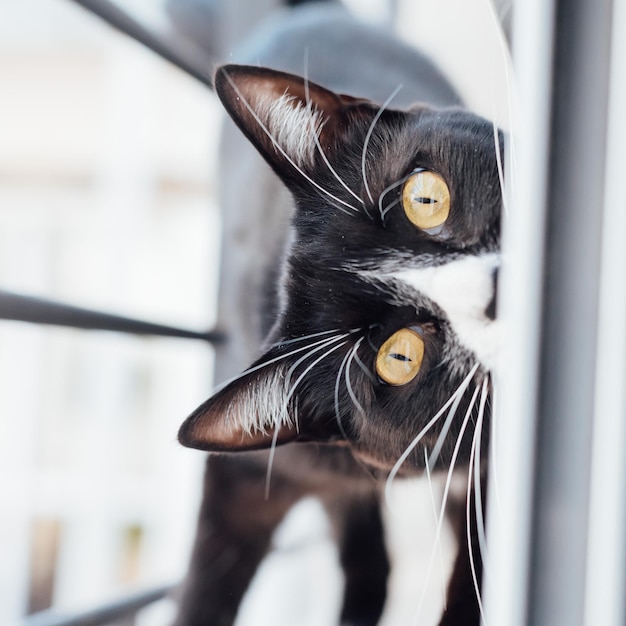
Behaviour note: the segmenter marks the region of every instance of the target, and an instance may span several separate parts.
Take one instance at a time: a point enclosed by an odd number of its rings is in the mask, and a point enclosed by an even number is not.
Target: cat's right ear
[[[375,107],[371,103],[336,94],[314,83],[284,72],[249,66],[228,65],[218,68],[214,82],[216,91],[228,112],[235,122],[279,175],[289,166],[305,172],[312,168],[315,157],[321,146],[326,156],[332,158],[334,147],[341,145],[346,127],[346,112],[348,108],[354,113],[356,109],[367,117],[375,116]]]

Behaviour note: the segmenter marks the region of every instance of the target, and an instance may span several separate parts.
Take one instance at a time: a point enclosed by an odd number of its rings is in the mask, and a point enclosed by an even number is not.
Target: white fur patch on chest
[[[430,485],[425,477],[395,481],[391,490],[390,508],[384,504],[382,510],[384,518],[385,537],[391,568],[386,604],[379,626],[392,626],[418,624],[422,626],[434,626],[439,623],[444,608],[448,584],[457,547],[454,535],[446,517],[442,517],[442,527],[437,533],[437,526],[443,490],[442,476],[437,476]]]
[[[494,366],[499,342],[500,326],[496,321],[487,318],[486,311],[494,295],[493,271],[499,266],[499,256],[495,254],[487,254],[479,256],[468,256],[439,266],[399,270],[387,275],[401,285],[405,285],[411,290],[419,292],[437,304],[444,312],[461,343],[475,354],[484,366],[490,369]]]

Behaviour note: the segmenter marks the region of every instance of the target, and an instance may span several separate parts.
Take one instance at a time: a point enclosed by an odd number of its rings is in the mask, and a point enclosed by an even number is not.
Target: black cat
[[[501,191],[496,156],[503,140],[492,124],[462,109],[454,91],[429,60],[378,30],[361,25],[341,7],[321,6],[291,11],[251,41],[242,57],[275,69],[230,65],[217,69],[214,87],[230,116],[292,194],[292,209],[267,173],[236,138],[225,141],[224,208],[228,245],[224,251],[221,322],[234,338],[221,354],[222,374],[231,373],[266,335],[262,356],[197,409],[180,428],[182,444],[218,453],[209,456],[198,536],[178,620],[180,626],[232,624],[242,596],[267,550],[274,530],[294,503],[310,493],[319,496],[333,519],[346,581],[341,624],[376,624],[383,609],[388,568],[379,509],[381,487],[389,474],[403,476],[467,465],[484,457],[488,445],[491,387],[490,371],[496,356],[498,325],[495,315],[495,279],[499,262]],[[458,524],[459,547],[442,624],[479,624],[478,586],[481,572],[476,512],[471,501]],[[270,497],[266,499],[266,470],[272,460]]]

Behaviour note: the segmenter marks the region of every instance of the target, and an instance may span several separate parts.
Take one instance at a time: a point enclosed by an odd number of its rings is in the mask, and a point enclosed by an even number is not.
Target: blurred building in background
[[[213,200],[212,159],[217,145],[218,119],[215,97],[199,84],[66,0],[1,0],[0,5],[0,288],[134,317],[203,330],[212,327],[219,225]],[[0,323],[0,624],[11,624],[25,613],[56,606],[62,609],[85,608],[116,596],[121,590],[174,581],[183,575],[193,533],[203,457],[179,448],[175,435],[182,418],[210,392],[212,352],[204,342],[72,330],[4,321]]]

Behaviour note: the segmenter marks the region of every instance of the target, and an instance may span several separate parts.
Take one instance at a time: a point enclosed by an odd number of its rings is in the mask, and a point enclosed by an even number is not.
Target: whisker
[[[289,391],[283,403],[283,408],[278,417],[279,422],[274,430],[266,474],[265,493],[266,499],[269,497],[270,479],[273,466],[274,454],[277,443],[278,433],[284,417],[287,413],[287,407],[299,384],[308,373],[321,361],[334,351],[347,343],[347,341],[344,341],[334,346],[323,354],[310,364],[298,378]],[[330,339],[325,345],[315,350],[326,347],[332,343]],[[307,358],[313,353],[311,352],[304,356]]]
[[[281,423],[277,424],[272,437],[268,459],[268,463],[266,471],[265,484],[265,491],[264,496],[266,501],[269,500],[270,492],[270,483],[272,470],[273,468],[275,453],[277,446],[278,435],[282,421],[282,413],[278,418]],[[297,399],[294,408],[295,417],[294,420],[297,432],[299,432],[299,423],[298,406]]]
[[[485,622],[478,579],[476,572],[475,563],[471,535],[471,527],[470,523],[471,517],[471,479],[475,458],[476,431],[473,439],[468,470],[468,481],[466,497],[466,528],[467,542],[469,557],[469,561],[474,591],[479,606],[479,610],[482,618],[481,623]]]
[[[269,360],[247,369],[238,377],[252,373],[265,367],[281,361],[296,354],[301,352],[328,342],[342,339],[352,334],[348,332],[337,335],[335,337],[327,338],[302,346],[284,354],[273,358]]]
[[[275,427],[273,435],[268,458],[268,462],[266,471],[265,484],[265,488],[264,497],[267,502],[269,500],[270,492],[270,483],[274,460],[277,443],[278,435],[282,421],[282,415],[277,418],[281,421]]]
[[[499,412],[497,408],[498,397],[497,388],[492,389],[493,398],[491,416],[491,437],[490,454],[489,479],[493,486],[493,491],[495,494],[496,506],[496,510],[500,516],[502,515],[501,500],[499,486],[499,475],[498,470],[499,466],[496,451],[497,447],[495,443],[497,439],[498,418]]]
[[[447,475],[442,498],[442,502],[436,530],[435,543],[431,552],[426,577],[426,583],[423,585],[417,610],[413,623],[416,624],[421,612],[422,607],[428,582],[430,578],[435,555],[437,542],[439,542],[445,513],[445,509],[447,502],[454,469],[464,434],[470,419],[472,410],[479,392],[478,386],[476,387],[469,408],[466,413],[461,426],[453,451]]]
[[[354,359],[357,364],[370,381],[374,383],[376,382],[376,378],[373,374],[361,359],[358,355],[359,354],[355,352]]]
[[[498,129],[495,120],[492,121],[494,140],[494,144],[498,176],[503,206],[505,211],[507,210],[507,206],[505,190],[504,173],[503,163],[500,145]]]
[[[469,559],[471,572],[475,595],[477,600],[483,624],[485,620],[480,589],[477,576],[475,562],[471,533],[471,506],[472,484],[472,477],[478,464],[477,456],[480,456],[479,441],[483,415],[479,412],[479,416],[472,441],[468,471],[468,478],[466,498],[466,531]],[[478,526],[478,509],[482,506],[479,500],[475,498],[475,512]],[[484,412],[485,385],[483,382],[483,393],[481,397],[481,407]],[[484,564],[484,552],[481,557]]]
[[[381,219],[382,217],[383,221],[389,211],[394,207],[398,205],[402,200],[402,198],[397,198],[397,199],[390,203],[385,209],[381,215]]]
[[[475,430],[476,444],[476,451],[474,467],[474,489],[476,516],[479,545],[480,552],[483,563],[487,563],[487,548],[484,518],[482,504],[482,489],[480,477],[481,447],[483,421],[488,394],[488,382],[485,377],[481,392],[481,398],[477,422]]]
[[[433,468],[438,458],[452,423],[454,417],[463,396],[458,396],[442,428],[436,443],[430,455],[429,462],[430,467]],[[479,363],[476,363],[470,373],[473,375],[479,367]]]
[[[335,201],[358,213],[358,209],[346,202],[335,196],[329,192],[311,178],[296,164],[272,135],[251,106],[228,73],[224,72],[225,76],[236,93],[248,111],[252,116],[265,134],[270,140],[274,146],[281,154],[295,169],[301,176],[317,189]]]
[[[377,112],[369,128],[365,138],[362,153],[362,161],[361,165],[363,181],[367,194],[371,203],[375,202],[374,201],[368,185],[366,173],[366,164],[367,150],[369,142],[375,126],[378,121],[387,107],[403,86],[401,83],[389,96]]]
[[[431,452],[428,462],[430,468],[433,468],[438,458],[446,438],[463,396],[461,393],[456,398],[450,410],[438,437],[436,443]]]
[[[330,330],[324,331],[314,333],[307,335],[287,340],[277,342],[268,347],[271,348],[280,347],[294,343],[300,342],[304,340],[321,336],[327,335],[333,333],[340,333],[339,329],[334,329]]]
[[[389,192],[393,190],[399,186],[404,184],[413,174],[413,172],[405,176],[391,184],[383,190],[379,196],[378,203],[379,212],[382,220],[386,214],[399,200],[395,203],[387,207],[383,211],[382,204],[384,198]]]
[[[492,20],[498,43],[501,53],[504,72],[505,84],[507,100],[507,113],[509,129],[509,134],[508,141],[510,149],[506,151],[510,158],[508,162],[509,180],[510,185],[514,177],[515,166],[514,161],[514,136],[515,138],[513,117],[514,101],[513,87],[510,68],[512,67],[512,63],[510,49],[507,43],[505,35],[501,27],[501,22],[498,16],[494,3],[488,0],[486,3],[487,8]],[[503,207],[506,213],[508,207],[507,206],[504,181],[502,160],[500,148],[494,122],[494,139],[496,143],[496,156],[501,189],[503,201]],[[492,118],[496,117],[492,114]]]
[[[401,467],[414,449],[421,440],[432,427],[437,422],[458,396],[464,394],[479,365],[478,362],[445,403],[434,416],[418,434],[407,447],[390,472],[385,485],[385,500],[390,509],[392,508],[391,504],[390,491],[392,483]]]
[[[316,365],[333,352],[347,343],[347,341],[342,341],[342,342],[334,346],[312,362],[297,379],[293,385],[288,393],[284,402],[284,407],[286,408],[290,400],[295,392],[297,388],[300,383],[304,378]]]
[[[347,334],[343,334],[338,337],[327,339],[322,342],[313,349],[306,353],[301,357],[293,363],[287,372],[285,378],[285,387],[289,386],[290,381],[293,373],[300,365],[312,355],[330,345],[335,342],[348,336]]]
[[[344,188],[349,193],[359,202],[365,207],[365,203],[363,201],[342,179],[330,163],[320,143],[318,135],[315,131],[312,119],[310,119],[309,122],[316,146],[316,147],[326,166],[335,178]],[[305,51],[304,68],[304,77],[305,99],[308,108],[312,110],[312,104],[310,100],[310,95],[308,75],[308,47]]]
[[[348,436],[342,424],[339,405],[339,389],[342,373],[348,359],[353,352],[352,350],[347,352],[341,364],[336,378],[334,396],[335,416],[341,433],[344,439],[348,440]],[[362,467],[366,475],[376,484],[378,484],[378,479],[372,474],[372,470],[361,460],[357,457],[355,457],[356,462]]]
[[[348,359],[350,355],[350,351],[348,351],[344,357],[340,366],[336,379],[334,393],[334,403],[336,420],[342,435],[346,440],[348,439],[347,434],[343,426],[340,413],[339,402],[339,389],[341,377],[343,370]]]
[[[373,353],[377,354],[380,348],[380,346],[376,346],[372,341],[371,332],[373,328],[371,325],[366,336],[367,342],[369,346]]]
[[[356,213],[358,213],[358,210],[356,208],[352,207],[352,212],[347,210],[333,202],[328,202],[329,205],[346,214],[352,217]],[[347,203],[342,203],[345,204]]]
[[[358,411],[363,415],[365,415],[365,411],[358,401],[352,387],[350,379],[350,369],[351,363],[360,345],[364,338],[362,336],[357,342],[354,347],[350,353],[350,357],[347,362],[345,370],[345,379],[347,390],[353,403]]]
[[[216,387],[213,392],[213,395],[217,393],[232,383],[250,374],[288,358],[296,354],[330,340],[326,338],[301,347],[258,364],[255,366],[248,368],[239,374],[225,381]],[[354,329],[331,339],[335,340],[339,340],[348,336],[358,331],[358,329]]]
[[[427,479],[431,501],[432,508],[434,516],[435,525],[437,525],[439,513],[437,510],[434,494],[430,469],[428,463],[428,452],[426,447],[424,447],[424,456]],[[442,601],[444,608],[447,608],[447,583],[445,575],[443,560],[443,554],[440,540],[435,542],[437,547],[438,547],[441,579]]]

